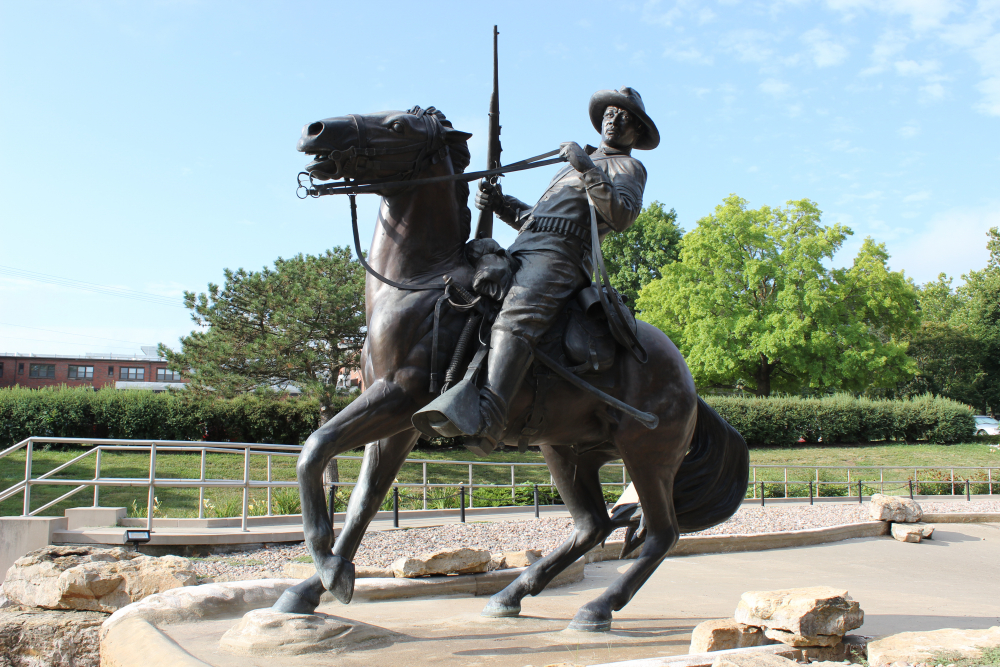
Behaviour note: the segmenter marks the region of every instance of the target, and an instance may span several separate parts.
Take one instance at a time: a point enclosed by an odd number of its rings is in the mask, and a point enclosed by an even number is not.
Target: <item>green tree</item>
[[[291,384],[319,400],[321,421],[326,421],[336,401],[336,382],[340,369],[355,366],[364,338],[364,269],[352,258],[350,248],[336,247],[319,256],[301,255],[275,261],[273,269],[265,267],[260,271],[226,270],[224,287],[209,283],[207,293],[185,292],[185,304],[192,312],[192,320],[202,329],[182,338],[180,351],[161,346],[171,369],[190,374],[191,390],[214,396],[228,397],[252,391],[267,393]]]
[[[752,211],[744,200],[732,194],[682,239],[680,261],[663,267],[663,278],[651,281],[640,293],[639,305],[645,320],[659,327],[678,343],[700,387],[745,388],[762,397],[774,391],[862,390],[871,385],[893,386],[910,375],[913,363],[906,355],[906,342],[900,338],[917,325],[915,291],[900,273],[887,270],[885,247],[867,239],[850,269],[829,270],[826,266],[852,230],[841,225],[823,226],[818,206],[808,200],[790,201],[782,210],[766,206]]]
[[[639,292],[649,281],[660,278],[662,267],[677,260],[683,229],[676,225],[677,215],[674,209],[666,211],[660,202],[654,201],[641,212],[632,226],[624,232],[609,234],[602,242],[601,246],[607,270],[613,286],[628,299],[634,308]]]
[[[966,282],[955,291],[964,302],[962,309],[953,314],[951,320],[953,324],[966,324],[970,333],[981,345],[981,357],[980,368],[982,375],[980,385],[983,402],[979,407],[996,411],[1000,403],[1000,231],[996,226],[987,231],[987,247],[990,253],[990,258],[986,267],[978,271],[971,271],[962,277]]]

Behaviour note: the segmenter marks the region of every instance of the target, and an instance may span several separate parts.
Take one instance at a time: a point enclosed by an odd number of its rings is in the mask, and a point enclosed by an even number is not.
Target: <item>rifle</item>
[[[502,149],[500,141],[499,105],[498,58],[497,43],[498,33],[497,26],[494,24],[493,37],[493,52],[494,56],[493,73],[493,90],[490,101],[489,114],[489,138],[487,158],[487,170],[499,168]],[[489,210],[482,210],[479,214],[478,222],[474,236],[477,239],[492,237],[493,225],[493,213]],[[497,183],[499,175],[489,177],[488,182],[493,185]]]

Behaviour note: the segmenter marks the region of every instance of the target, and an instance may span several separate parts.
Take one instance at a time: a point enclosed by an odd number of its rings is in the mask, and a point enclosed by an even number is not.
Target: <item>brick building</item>
[[[96,389],[109,386],[120,389],[141,389],[155,391],[162,391],[183,385],[186,381],[180,374],[168,370],[166,360],[157,356],[140,356],[105,354],[88,354],[82,357],[61,355],[25,355],[0,353],[0,387],[12,387],[17,386],[35,388],[50,386],[90,386]]]

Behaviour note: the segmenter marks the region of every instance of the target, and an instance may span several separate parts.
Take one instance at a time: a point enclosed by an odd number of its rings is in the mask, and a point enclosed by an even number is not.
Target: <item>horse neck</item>
[[[463,250],[468,234],[468,227],[461,219],[453,181],[416,187],[401,194],[383,197],[368,260],[372,267],[387,278],[400,282],[423,282],[444,274],[466,262]],[[421,173],[420,178],[453,173],[449,158]]]

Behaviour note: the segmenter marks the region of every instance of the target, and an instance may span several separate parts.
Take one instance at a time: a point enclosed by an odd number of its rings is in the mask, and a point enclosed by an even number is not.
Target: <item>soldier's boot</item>
[[[487,380],[480,392],[479,401],[480,417],[479,428],[465,440],[465,447],[480,455],[485,455],[494,450],[504,433],[507,424],[509,405],[520,387],[533,360],[533,351],[531,345],[522,338],[510,332],[494,330],[491,334],[491,343],[488,361]]]

